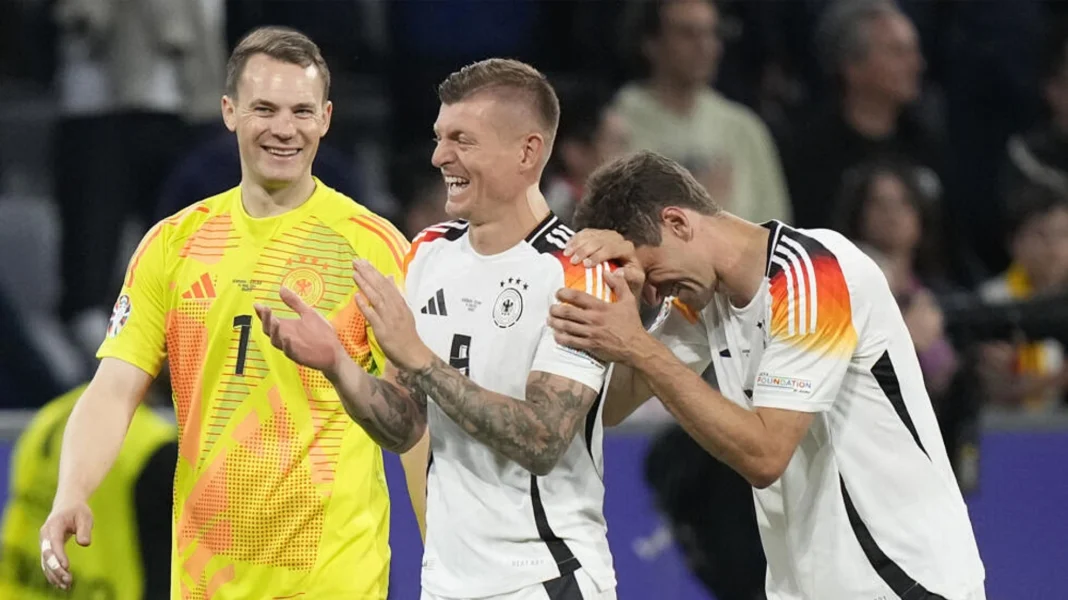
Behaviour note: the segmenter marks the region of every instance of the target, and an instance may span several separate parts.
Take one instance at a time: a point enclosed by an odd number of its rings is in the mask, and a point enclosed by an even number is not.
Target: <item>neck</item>
[[[279,215],[294,209],[300,206],[309,199],[315,190],[316,184],[310,173],[296,181],[282,187],[274,188],[265,186],[248,178],[243,178],[240,186],[242,203],[248,215],[254,218],[261,218]]]
[[[765,227],[742,219],[728,213],[723,213],[709,219],[709,225],[716,230],[707,238],[715,241],[712,249],[715,253],[714,263],[718,284],[718,291],[726,294],[734,306],[741,307],[749,304],[759,289],[764,278],[766,268],[768,238],[771,232]]]
[[[882,98],[867,95],[857,92],[847,93],[843,101],[842,112],[845,122],[858,132],[867,137],[878,138],[886,137],[894,132],[901,109],[898,103]]]
[[[494,255],[512,248],[526,238],[534,227],[549,215],[551,209],[535,183],[523,195],[507,205],[508,208],[497,214],[491,219],[479,222],[473,219],[470,221],[469,236],[472,248],[478,253],[484,255]]]
[[[692,113],[697,101],[700,87],[661,75],[653,77],[650,81],[650,90],[655,98],[670,111],[683,116]]]

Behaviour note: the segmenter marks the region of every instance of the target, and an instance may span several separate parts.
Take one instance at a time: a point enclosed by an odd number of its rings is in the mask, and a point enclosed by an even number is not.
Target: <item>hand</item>
[[[629,288],[623,275],[618,270],[608,275],[606,279],[609,286],[616,295],[616,303],[608,303],[582,292],[568,288],[559,289],[556,297],[562,302],[551,307],[548,323],[553,330],[556,341],[561,345],[589,352],[602,361],[627,363],[633,352],[648,336],[641,323],[635,298]]]
[[[263,332],[269,336],[273,346],[283,351],[288,358],[301,365],[321,371],[329,377],[339,366],[347,355],[334,327],[328,320],[307,304],[293,291],[283,286],[280,290],[280,297],[285,304],[296,313],[297,317],[287,319],[276,316],[269,307],[258,304],[253,306],[263,325]]]
[[[90,544],[93,519],[91,510],[85,502],[63,507],[55,507],[40,530],[41,565],[46,577],[51,584],[63,590],[68,590],[72,582],[70,563],[65,551],[65,544],[72,535],[76,536],[77,543],[84,547]]]
[[[645,281],[645,273],[637,257],[635,246],[615,231],[607,230],[586,229],[578,232],[569,240],[564,251],[564,257],[570,257],[572,264],[582,264],[588,267],[608,261],[616,261],[621,265],[627,284],[635,297],[640,297]]]
[[[354,280],[359,287],[356,297],[357,304],[373,330],[379,345],[392,363],[402,370],[415,371],[429,365],[434,355],[418,336],[414,318],[405,300],[393,280],[382,275],[375,267],[365,260],[358,259],[353,262],[354,268]]]

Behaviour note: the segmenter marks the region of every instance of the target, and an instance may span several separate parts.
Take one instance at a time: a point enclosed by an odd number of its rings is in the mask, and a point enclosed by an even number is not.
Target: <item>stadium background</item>
[[[782,219],[800,225],[848,228],[842,207],[869,163],[888,160],[905,171],[924,211],[940,213],[924,233],[942,243],[917,246],[915,277],[937,297],[935,335],[919,326],[913,335],[946,339],[956,359],[949,386],[932,389],[965,491],[988,574],[988,598],[1006,600],[1060,598],[1068,587],[1068,480],[1063,476],[1068,444],[1063,360],[1045,399],[1007,400],[993,389],[1029,369],[1018,358],[1002,373],[980,359],[988,340],[954,307],[993,298],[999,275],[1021,260],[1011,235],[1050,236],[1026,229],[1046,223],[1068,190],[1068,107],[1064,3],[1017,0],[971,2],[906,1],[898,4],[919,36],[921,63],[889,33],[848,20],[827,21],[827,0],[719,1],[709,31],[694,12],[692,20],[652,22],[641,1],[167,0],[162,35],[164,43],[129,32],[161,25],[135,10],[119,11],[101,44],[132,37],[144,64],[86,64],[73,17],[88,3],[77,0],[0,0],[0,500],[6,500],[8,452],[35,407],[91,376],[91,351],[100,339],[129,249],[149,222],[237,182],[235,150],[217,121],[222,61],[241,35],[258,24],[284,24],[302,29],[321,45],[333,72],[335,117],[315,170],[324,180],[391,219],[409,235],[440,218],[441,183],[429,164],[429,130],[437,107],[433,85],[454,68],[489,55],[527,59],[550,76],[563,98],[563,123],[546,192],[565,211],[589,166],[609,153],[613,114],[628,133],[626,147],[658,147],[646,113],[629,113],[620,88],[645,78],[682,85],[689,74],[706,72],[709,89],[732,101],[687,134],[722,136],[724,145],[692,140],[692,153],[681,157],[742,216]],[[708,598],[687,568],[647,479],[648,450],[669,424],[654,403],[609,435],[605,443],[608,518],[622,598]],[[420,546],[395,457],[388,457],[393,507],[393,598],[417,598]],[[873,141],[847,115],[892,113],[895,126]],[[1064,324],[1052,313],[1047,321],[1027,329],[1032,339],[1063,335]],[[122,92],[96,87],[94,78],[128,79],[135,68],[148,69]],[[154,72],[182,73],[183,88],[156,87]],[[782,203],[766,205],[763,184],[783,180]],[[1047,293],[1063,289],[1068,265],[1055,264]],[[653,464],[650,470],[686,473],[687,458]],[[1022,209],[1052,196],[1045,209],[1023,212],[1025,226],[1014,226]],[[716,512],[713,498],[692,497],[694,506]],[[909,78],[922,82],[922,94],[908,94]],[[1045,262],[1068,260],[1052,251]],[[937,274],[924,263],[942,264]]]

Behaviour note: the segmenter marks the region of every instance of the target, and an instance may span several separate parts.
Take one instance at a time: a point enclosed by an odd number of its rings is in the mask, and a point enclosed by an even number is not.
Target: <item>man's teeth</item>
[[[447,185],[451,191],[458,191],[465,188],[469,183],[469,181],[463,178],[449,176],[444,178]]]
[[[296,155],[299,151],[299,149],[288,149],[266,148],[267,152],[273,155],[283,157],[287,157]]]

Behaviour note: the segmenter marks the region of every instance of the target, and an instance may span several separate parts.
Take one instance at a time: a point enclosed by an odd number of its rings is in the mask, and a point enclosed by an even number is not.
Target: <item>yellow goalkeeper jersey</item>
[[[317,180],[315,193],[303,205],[282,215],[256,219],[245,213],[239,187],[198,203],[157,224],[145,236],[131,260],[98,357],[111,357],[128,362],[155,376],[168,358],[179,431],[179,457],[174,484],[175,501],[171,595],[175,600],[386,598],[390,553],[388,543],[389,502],[380,448],[347,416],[333,388],[320,372],[297,366],[271,345],[253,311],[254,302],[269,305],[280,317],[294,316],[279,298],[280,285],[292,289],[333,323],[348,353],[369,372],[379,374],[386,361],[353,298],[352,260],[359,255],[399,282],[408,243],[388,222]]]

